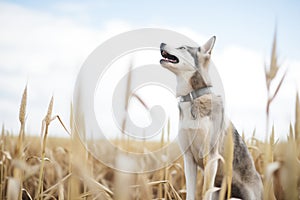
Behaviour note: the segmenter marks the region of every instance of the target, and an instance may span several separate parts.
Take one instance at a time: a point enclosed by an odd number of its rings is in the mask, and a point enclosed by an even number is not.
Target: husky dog
[[[205,199],[219,199],[219,193],[216,188],[220,188],[224,175],[224,162],[221,162],[224,156],[225,148],[225,139],[228,134],[232,134],[233,149],[231,197],[246,200],[259,200],[263,198],[263,190],[262,181],[255,168],[254,163],[245,143],[243,141],[238,133],[229,120],[226,119],[223,110],[224,106],[221,97],[213,93],[213,86],[209,74],[209,70],[213,65],[211,58],[211,53],[215,43],[216,37],[212,36],[203,46],[198,47],[182,46],[175,48],[163,43],[159,46],[163,59],[159,60],[161,65],[175,74],[177,79],[177,88],[176,95],[179,100],[178,106],[180,111],[179,132],[179,145],[184,155],[184,163],[187,193],[186,198],[189,200],[194,200],[197,180],[197,166],[199,166],[204,175],[203,192],[202,197]]]

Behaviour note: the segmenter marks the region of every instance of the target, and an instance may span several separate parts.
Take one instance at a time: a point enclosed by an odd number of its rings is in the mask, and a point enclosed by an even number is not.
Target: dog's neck
[[[176,95],[177,97],[184,96],[194,91],[198,90],[202,88],[211,87],[212,85],[209,79],[204,79],[203,76],[201,76],[199,72],[189,72],[191,73],[187,73],[183,76],[177,76],[177,88]]]

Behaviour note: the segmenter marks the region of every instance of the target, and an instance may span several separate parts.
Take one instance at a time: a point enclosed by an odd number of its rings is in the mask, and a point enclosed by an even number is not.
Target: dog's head
[[[184,90],[198,89],[202,87],[208,86],[211,84],[208,75],[208,70],[210,63],[210,59],[212,50],[214,46],[216,38],[217,37],[213,36],[203,45],[199,47],[182,46],[175,48],[168,45],[164,43],[161,44],[160,47],[161,54],[163,58],[160,60],[160,64],[164,67],[172,72],[177,76],[177,80],[184,81],[186,85]],[[179,93],[185,93],[191,91],[182,91]],[[183,84],[182,82],[177,84]]]

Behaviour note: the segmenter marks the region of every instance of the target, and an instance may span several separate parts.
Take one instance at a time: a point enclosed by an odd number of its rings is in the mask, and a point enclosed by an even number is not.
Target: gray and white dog
[[[195,196],[197,177],[197,166],[199,166],[204,175],[202,199],[219,199],[219,191],[211,192],[216,188],[221,186],[224,175],[224,163],[221,161],[225,151],[225,138],[228,134],[232,134],[232,139],[234,148],[232,166],[233,170],[232,175],[231,197],[246,200],[259,200],[263,198],[263,187],[261,179],[255,168],[254,163],[245,143],[243,141],[238,133],[229,120],[227,120],[223,112],[224,108],[223,102],[221,97],[214,94],[212,82],[210,79],[209,70],[213,65],[211,58],[211,53],[215,43],[216,37],[214,36],[207,41],[203,46],[197,47],[182,46],[175,48],[169,45],[162,43],[160,47],[162,58],[160,62],[161,65],[175,74],[177,79],[177,88],[176,95],[179,99],[178,107],[180,111],[179,132],[179,145],[184,154],[184,165],[188,200],[194,200]]]

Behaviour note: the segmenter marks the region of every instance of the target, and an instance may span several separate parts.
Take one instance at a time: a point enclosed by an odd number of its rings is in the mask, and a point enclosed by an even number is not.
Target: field
[[[0,138],[0,199],[113,199],[123,200],[132,199],[185,199],[185,183],[182,157],[170,165],[154,172],[130,174],[117,171],[104,165],[87,152],[78,139],[76,132],[70,127],[64,127],[69,134],[69,138],[58,138],[48,137],[48,128],[53,120],[59,120],[64,126],[59,117],[52,115],[53,99],[51,99],[46,116],[43,120],[42,137],[27,137],[25,130],[25,122],[27,94],[27,88],[25,88],[21,102],[19,118],[20,122],[20,132],[16,135],[6,130],[3,125]],[[290,125],[290,132],[287,136],[286,141],[276,141],[274,130],[266,130],[266,141],[260,141],[255,138],[255,131],[253,137],[245,141],[252,155],[257,170],[263,179],[264,187],[264,199],[300,199],[300,105],[298,95],[296,98],[295,123]],[[276,52],[276,40],[274,40],[270,66],[266,71],[266,83],[269,99],[266,104],[266,124],[269,125],[269,114],[270,106],[277,94],[284,79],[284,75],[280,80],[273,94],[270,90],[270,86],[275,78],[278,70]],[[114,141],[127,150],[136,149],[142,152],[159,148],[164,145],[168,145],[169,141],[163,139],[158,142],[151,143],[134,141],[124,137]],[[225,188],[230,189],[231,172],[232,146],[230,138],[228,138],[227,146],[229,150],[224,158],[226,175],[221,188],[221,193],[225,197]],[[197,185],[197,196],[199,200],[206,192],[201,190],[203,181],[203,176],[199,170]],[[113,152],[105,152],[111,160],[119,160],[128,161],[126,157],[121,157]],[[143,165],[151,165],[155,161],[155,157],[144,161]],[[171,151],[178,151],[178,146],[173,145]]]

